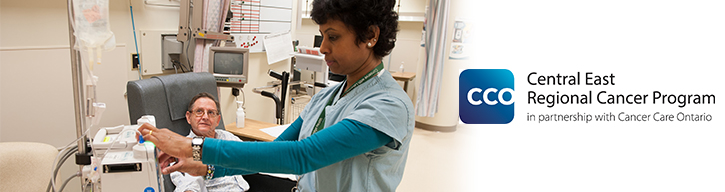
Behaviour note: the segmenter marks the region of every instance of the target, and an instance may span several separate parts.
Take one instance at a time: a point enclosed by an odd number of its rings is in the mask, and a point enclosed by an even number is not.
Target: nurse
[[[145,124],[139,128],[145,139],[154,142],[162,152],[159,158],[165,175],[176,170],[194,175],[206,175],[215,178],[220,176],[261,172],[298,174],[302,175],[298,186],[300,191],[395,191],[402,178],[414,125],[414,111],[412,103],[407,95],[383,66],[382,58],[390,53],[395,44],[399,15],[393,11],[395,0],[314,0],[311,18],[319,25],[319,30],[324,39],[320,48],[330,69],[334,73],[346,75],[346,80],[339,84],[324,89],[313,97],[297,119],[274,142],[242,142],[205,138],[186,138],[166,129],[161,129]],[[204,164],[216,165],[216,170],[208,170]],[[174,161],[179,161],[171,167],[167,165]]]

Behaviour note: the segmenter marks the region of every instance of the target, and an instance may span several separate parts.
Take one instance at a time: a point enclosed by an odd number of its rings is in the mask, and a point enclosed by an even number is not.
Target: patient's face
[[[192,112],[186,112],[187,121],[191,126],[193,131],[197,136],[214,137],[215,133],[214,129],[218,126],[221,117],[219,115],[214,101],[208,98],[203,97],[196,100],[192,108]],[[197,116],[194,112],[203,110],[203,114],[201,116]],[[210,115],[212,110],[217,115]]]

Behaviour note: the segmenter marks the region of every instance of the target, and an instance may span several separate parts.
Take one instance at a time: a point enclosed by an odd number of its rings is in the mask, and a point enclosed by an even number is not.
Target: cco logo
[[[514,76],[509,70],[503,69],[467,69],[462,72],[459,77],[459,117],[465,124],[506,124],[512,121],[514,117],[514,101],[513,97],[514,91]]]

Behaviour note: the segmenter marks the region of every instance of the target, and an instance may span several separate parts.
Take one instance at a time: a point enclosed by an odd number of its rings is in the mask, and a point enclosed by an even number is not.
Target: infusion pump
[[[83,181],[87,182],[86,186],[90,186],[95,191],[109,192],[124,191],[163,192],[163,177],[160,171],[157,157],[156,148],[154,144],[150,142],[137,141],[136,131],[142,123],[150,123],[155,126],[155,121],[153,116],[145,116],[138,120],[137,125],[125,125],[114,127],[101,128],[95,136],[92,142],[92,146],[93,156],[91,165],[84,166],[83,171]]]

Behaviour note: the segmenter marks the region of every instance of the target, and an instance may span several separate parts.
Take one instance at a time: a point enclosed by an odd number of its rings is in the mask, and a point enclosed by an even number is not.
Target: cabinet
[[[163,73],[162,58],[162,50],[163,36],[168,35],[176,35],[178,31],[168,30],[140,30],[140,45],[141,51],[140,58],[141,60],[140,69],[143,75],[150,75],[161,74]]]

